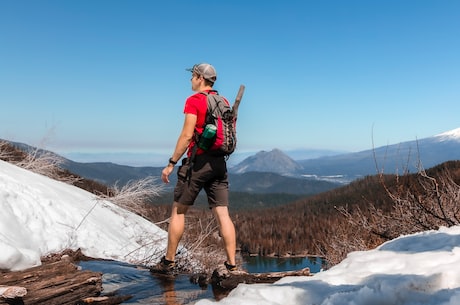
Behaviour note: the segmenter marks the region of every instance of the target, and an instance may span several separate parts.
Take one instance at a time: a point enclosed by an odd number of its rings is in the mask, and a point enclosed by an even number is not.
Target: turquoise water
[[[245,257],[244,267],[248,272],[253,273],[276,272],[281,271],[285,271],[300,270],[309,267],[311,273],[316,273],[320,271],[322,266],[323,260],[318,257],[300,257],[280,258],[276,258],[255,256],[253,257]]]
[[[189,276],[185,275],[178,276],[173,280],[167,280],[152,275],[148,269],[138,267],[134,265],[127,264],[114,261],[105,261],[96,260],[92,261],[83,261],[78,264],[84,269],[103,273],[103,294],[114,292],[118,295],[130,295],[133,297],[122,304],[158,304],[177,305],[192,304],[201,299],[219,299],[223,297],[211,288],[211,284],[204,288],[191,282]],[[273,272],[282,271],[298,270],[308,267],[313,274],[320,270],[322,260],[319,258],[278,258],[256,257],[246,257],[243,267],[251,273]]]

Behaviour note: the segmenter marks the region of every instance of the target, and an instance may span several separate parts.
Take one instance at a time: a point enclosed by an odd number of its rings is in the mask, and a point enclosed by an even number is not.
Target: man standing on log
[[[192,71],[191,86],[195,93],[186,99],[184,111],[185,115],[184,123],[174,151],[167,166],[163,169],[161,178],[164,183],[169,183],[169,177],[178,161],[182,158],[183,154],[187,152],[187,157],[182,160],[182,165],[177,169],[178,180],[174,190],[174,198],[168,230],[168,242],[166,254],[156,266],[152,267],[152,272],[157,272],[165,274],[173,274],[175,265],[175,255],[185,227],[185,215],[188,209],[194,202],[200,191],[204,188],[208,199],[209,206],[217,220],[224,243],[227,259],[224,263],[228,271],[236,271],[236,237],[234,225],[230,217],[228,209],[228,180],[225,156],[215,156],[195,147],[197,145],[195,133],[202,134],[205,123],[207,108],[207,96],[200,92],[206,92],[210,94],[217,94],[213,87],[217,77],[214,67],[206,63],[200,63],[187,70]]]

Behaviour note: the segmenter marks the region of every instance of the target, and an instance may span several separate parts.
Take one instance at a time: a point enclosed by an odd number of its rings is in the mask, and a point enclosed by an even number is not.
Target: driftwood
[[[102,304],[106,305],[113,304],[119,304],[130,296],[112,298],[106,297],[102,299],[89,299],[92,297],[99,297],[102,291],[102,274],[97,272],[79,270],[77,266],[68,259],[63,259],[59,261],[48,263],[22,271],[14,272],[0,272],[0,287],[5,291],[0,298],[0,305],[7,304],[22,304],[26,305],[41,304],[55,305],[78,304],[86,304],[90,302],[97,305]]]
[[[213,288],[226,291],[229,291],[235,288],[238,284],[243,283],[247,284],[264,283],[273,283],[280,279],[284,277],[291,276],[311,276],[310,270],[309,268],[305,268],[300,270],[294,271],[277,272],[265,273],[249,273],[242,271],[230,272],[225,269],[216,269],[213,273],[211,277],[211,283]]]

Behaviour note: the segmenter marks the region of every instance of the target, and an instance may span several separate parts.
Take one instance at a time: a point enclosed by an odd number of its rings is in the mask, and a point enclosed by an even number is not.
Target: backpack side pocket
[[[179,166],[177,173],[178,179],[183,180],[181,181],[186,181],[187,179],[188,174],[190,165],[190,162],[188,162],[188,159],[184,159],[182,163],[183,164]]]

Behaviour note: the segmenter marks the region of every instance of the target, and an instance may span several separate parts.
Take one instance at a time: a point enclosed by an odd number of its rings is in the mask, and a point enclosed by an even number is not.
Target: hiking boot
[[[225,270],[224,272],[223,270],[223,274],[226,273],[230,275],[247,275],[248,273],[249,272],[239,269],[238,268],[236,265],[231,265],[226,261],[224,262]]]
[[[230,264],[226,261],[225,260],[224,264],[227,270],[231,272],[236,271],[238,270],[236,265],[232,265]]]
[[[163,256],[159,263],[156,265],[150,268],[150,271],[154,273],[157,273],[167,275],[174,275],[175,267],[176,265],[174,261],[167,260],[167,259]]]

